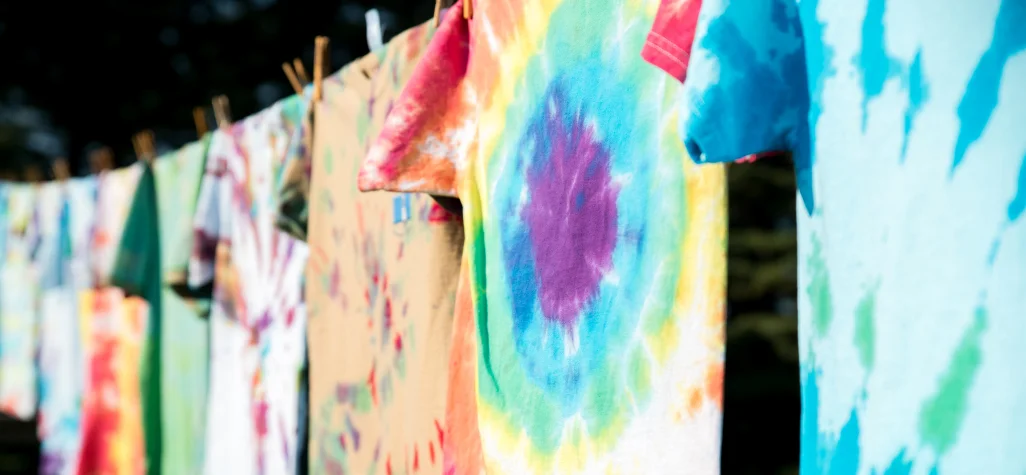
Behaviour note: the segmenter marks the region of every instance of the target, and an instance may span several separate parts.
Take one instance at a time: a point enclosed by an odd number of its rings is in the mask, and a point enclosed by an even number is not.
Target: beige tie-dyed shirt
[[[316,104],[309,223],[310,259],[307,276],[307,299],[309,311],[310,393],[310,473],[339,474],[344,473],[441,474],[449,344],[463,236],[460,218],[441,207],[427,194],[361,193],[355,184],[366,148],[381,128],[392,100],[396,97],[432,31],[423,25],[392,39],[381,56],[370,55],[350,65],[326,83],[324,101]]]

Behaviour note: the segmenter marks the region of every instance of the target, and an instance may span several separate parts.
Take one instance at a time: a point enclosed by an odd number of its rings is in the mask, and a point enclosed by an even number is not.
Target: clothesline
[[[327,53],[329,42],[327,37],[319,36],[315,38],[313,87],[315,91],[314,100],[319,99],[318,92],[326,72],[330,67]],[[150,163],[157,158],[153,131],[146,129],[132,136],[133,149],[138,160]],[[93,151],[89,156],[89,160],[93,174],[113,169],[114,160],[113,153],[109,147],[103,146]],[[224,95],[217,95],[211,101],[216,126],[223,128],[230,127],[232,119],[228,97]],[[307,82],[305,71],[301,59],[294,59],[295,70],[287,63],[282,64],[289,82],[300,97],[303,93],[303,88]],[[57,157],[51,161],[51,173],[55,181],[64,181],[72,178],[67,158]],[[193,118],[199,140],[203,138],[209,130],[205,108],[197,107],[193,109]],[[41,171],[34,165],[25,168],[25,181],[29,183],[40,183],[45,181]],[[18,182],[0,178],[0,182]],[[164,155],[175,155],[175,150]]]
[[[330,66],[330,58],[327,53],[330,39],[319,35],[315,40],[312,84],[314,89],[313,100],[321,100],[321,82]],[[300,59],[296,57],[290,65],[287,61],[281,65],[284,73],[296,95],[302,95],[304,87],[311,82],[307,76],[305,67]],[[151,160],[156,158],[155,147],[152,130],[143,130],[132,137],[133,147],[138,160]],[[105,146],[93,151],[89,157],[92,173],[99,173],[113,168],[114,161],[111,149]],[[212,107],[217,127],[225,127],[232,123],[228,97],[223,94],[212,99]],[[381,44],[381,34],[380,21],[374,8],[367,11],[368,42],[373,50]],[[61,181],[71,178],[71,174],[66,157],[57,157],[52,160],[51,171],[54,180]],[[198,137],[202,138],[209,130],[205,108],[197,107],[193,109],[193,118]],[[38,183],[44,181],[44,176],[38,168],[30,166],[25,169],[25,182]],[[468,0],[462,8],[466,19],[472,18],[472,6]],[[438,22],[443,0],[437,0],[435,11],[435,22]],[[16,180],[8,179],[6,181],[16,182]]]
[[[452,7],[349,64],[325,81],[230,126],[220,126],[169,157],[58,186],[1,186],[4,260],[0,268],[0,410],[27,419],[38,408],[46,472],[189,473],[291,475],[309,453],[311,473],[720,473],[726,366],[728,163],[779,150],[793,155],[798,251],[794,298],[799,352],[801,472],[1024,473],[1026,384],[1013,376],[1024,356],[1026,201],[1025,83],[1026,3],[1014,0],[988,0],[984,9],[949,0],[851,3],[838,0],[663,0],[547,0],[456,2]]]

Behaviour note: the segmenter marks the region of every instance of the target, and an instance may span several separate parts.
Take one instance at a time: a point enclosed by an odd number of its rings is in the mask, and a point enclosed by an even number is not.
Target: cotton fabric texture
[[[215,475],[226,473],[290,474],[296,471],[298,452],[299,375],[305,360],[306,312],[302,296],[302,280],[308,251],[305,244],[276,229],[275,223],[280,172],[293,130],[302,117],[301,97],[292,97],[213,135],[194,219],[194,245],[189,267],[189,285],[195,289],[214,282],[214,299],[210,316],[211,334],[210,381],[204,473]]]
[[[470,302],[458,302],[455,335],[476,335],[477,342],[455,341],[450,397],[450,473],[653,473],[718,473],[722,399],[725,247],[724,169],[695,167],[674,135],[680,120],[675,102],[678,82],[640,57],[658,5],[607,0],[525,1],[521,2],[475,2],[472,21],[463,21],[459,3],[449,14],[389,118],[389,124],[362,171],[360,187],[458,193],[463,205],[466,239],[464,251]],[[480,433],[480,455],[474,451],[475,423]]]
[[[1026,4],[1016,0],[970,2],[903,0],[857,2],[704,0],[682,102],[684,139],[695,160],[717,163],[761,151],[784,150],[793,153],[798,181],[799,329],[802,380],[801,473],[1023,473],[1026,469],[1026,416],[1026,382],[1017,374],[1024,358],[1026,291],[1026,221],[1022,217],[1026,184],[1026,139],[1021,132],[1026,116]]]
[[[660,0],[654,23],[641,51],[641,55],[646,61],[663,70],[681,82],[685,80],[693,44],[702,0]]]
[[[326,81],[324,102],[315,104],[309,238],[311,257],[307,272],[307,295],[310,312],[309,342],[311,373],[311,472],[327,474],[360,473],[443,473],[443,452],[449,348],[462,244],[462,224],[458,216],[442,208],[428,194],[360,193],[356,181],[366,150],[386,121],[385,117],[431,37],[432,27],[427,23],[392,38],[380,53],[373,53],[346,66],[338,76]]]

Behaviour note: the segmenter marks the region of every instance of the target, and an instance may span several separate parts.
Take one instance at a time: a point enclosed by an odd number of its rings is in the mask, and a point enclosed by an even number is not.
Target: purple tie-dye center
[[[567,111],[566,96],[561,87],[553,86],[540,112],[545,119],[532,121],[528,134],[532,155],[527,173],[529,200],[522,209],[521,216],[527,226],[533,252],[539,297],[542,313],[548,319],[559,323],[567,330],[574,328],[582,313],[598,293],[601,280],[613,267],[612,257],[617,238],[617,199],[619,188],[612,180],[610,151],[598,140],[594,129],[581,110]]]

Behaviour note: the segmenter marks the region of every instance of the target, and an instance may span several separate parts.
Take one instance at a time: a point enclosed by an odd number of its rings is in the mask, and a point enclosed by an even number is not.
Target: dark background
[[[0,0],[0,173],[21,177],[30,165],[48,175],[53,157],[68,157],[74,175],[88,174],[87,153],[103,144],[113,148],[119,165],[134,161],[130,136],[144,129],[153,129],[159,151],[179,147],[196,138],[192,109],[202,105],[209,111],[212,96],[226,94],[235,119],[251,114],[292,93],[280,65],[299,56],[311,74],[314,36],[330,36],[332,71],[367,52],[364,14],[369,7],[380,10],[385,39],[432,17],[434,2],[430,0],[321,1],[233,0],[51,2]],[[796,474],[799,442],[799,388],[796,333],[796,250],[794,212],[794,181],[790,163],[784,159],[767,159],[754,164],[729,166],[730,201],[727,354],[722,460],[724,474]],[[0,473],[35,473],[34,425],[0,417]]]

